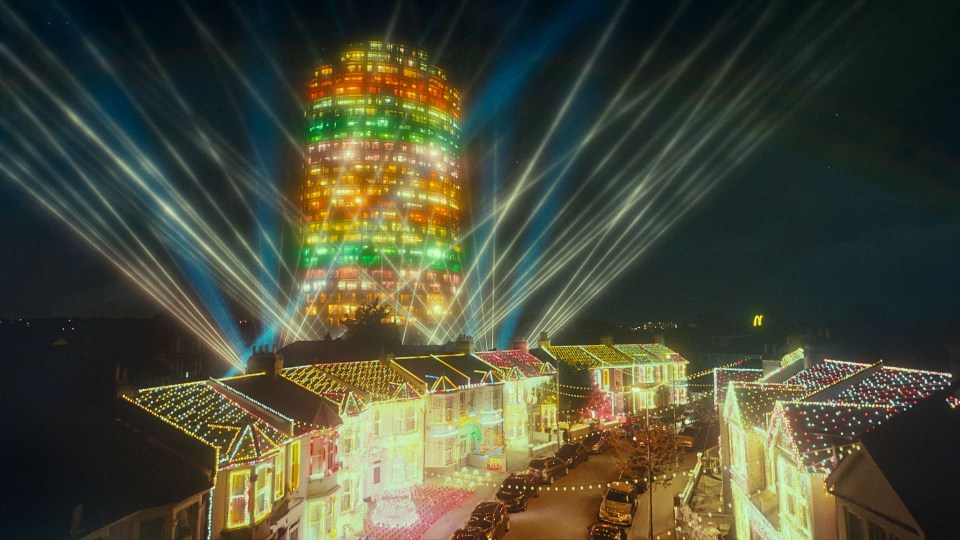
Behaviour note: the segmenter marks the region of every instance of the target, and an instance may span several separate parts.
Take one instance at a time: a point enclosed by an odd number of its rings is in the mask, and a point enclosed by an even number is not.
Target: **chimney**
[[[665,334],[663,333],[659,333],[655,334],[654,339],[656,343],[662,346],[666,346],[665,339]]]
[[[275,347],[264,345],[254,347],[253,354],[248,358],[247,367],[247,373],[253,373],[264,372],[273,376],[277,376],[283,367],[284,360],[282,356]]]
[[[614,342],[613,336],[611,335],[605,335],[600,337],[600,344],[603,345],[608,346],[612,346]]]
[[[379,358],[380,363],[385,367],[391,368],[395,357],[394,353],[388,353],[384,354],[381,354]]]
[[[538,348],[542,349],[549,348],[551,344],[547,331],[542,331],[539,336],[538,343]]]
[[[528,346],[526,338],[522,337],[515,337],[512,341],[511,349],[515,350],[519,350],[523,352],[528,352]]]
[[[119,364],[115,365],[115,381],[116,397],[119,398],[123,396],[132,397],[134,393],[134,387],[129,383],[127,370],[126,366]]]
[[[455,349],[456,353],[461,354],[473,354],[475,351],[475,346],[473,340],[471,336],[464,335],[460,335],[457,340],[455,344]]]

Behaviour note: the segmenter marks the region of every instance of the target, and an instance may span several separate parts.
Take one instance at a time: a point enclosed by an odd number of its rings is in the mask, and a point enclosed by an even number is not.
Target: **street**
[[[505,539],[579,539],[586,538],[588,526],[598,522],[598,509],[607,483],[616,480],[618,473],[612,459],[612,451],[608,450],[604,455],[593,455],[563,478],[557,480],[554,486],[545,486],[539,497],[531,499],[527,511],[510,514],[510,530]],[[462,505],[449,513],[431,527],[424,537],[433,540],[446,540],[455,530],[463,525],[475,505],[485,500],[492,500],[497,488],[491,486],[481,486],[475,494]],[[686,476],[681,474],[666,488],[657,486],[654,491],[654,528],[656,535],[673,530],[673,497],[684,488]],[[633,526],[627,530],[630,539],[646,538],[648,527],[648,494],[642,494],[640,498]],[[695,454],[688,453],[683,463],[684,469],[689,469],[695,461]]]

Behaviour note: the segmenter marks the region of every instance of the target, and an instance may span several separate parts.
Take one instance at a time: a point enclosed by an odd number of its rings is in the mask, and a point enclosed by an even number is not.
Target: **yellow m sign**
[[[754,315],[753,322],[753,327],[761,327],[762,325],[763,319],[763,315]]]

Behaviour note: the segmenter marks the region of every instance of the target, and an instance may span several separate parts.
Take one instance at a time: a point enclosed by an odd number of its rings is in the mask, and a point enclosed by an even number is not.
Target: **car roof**
[[[633,485],[627,482],[615,481],[610,484],[610,489],[623,492],[627,492],[631,491],[635,489]]]
[[[502,503],[494,501],[486,501],[477,505],[473,511],[471,515],[486,514],[495,512],[498,507],[502,505]]]

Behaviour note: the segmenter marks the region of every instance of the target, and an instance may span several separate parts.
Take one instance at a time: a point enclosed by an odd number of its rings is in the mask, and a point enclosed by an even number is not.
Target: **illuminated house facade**
[[[338,434],[338,447],[343,466],[341,477],[345,479],[340,487],[354,493],[357,500],[376,499],[386,490],[405,488],[423,482],[424,402],[419,391],[408,381],[401,377],[388,361],[371,361],[319,364],[283,369],[283,376],[311,391],[336,402],[344,422]]]
[[[372,41],[343,50],[335,59],[316,68],[308,82],[306,116],[308,127],[303,180],[300,195],[302,209],[300,264],[300,281],[304,312],[322,327],[331,328],[350,316],[359,304],[386,305],[397,323],[408,323],[420,330],[433,328],[458,315],[454,299],[462,279],[461,221],[463,187],[460,139],[460,96],[441,69],[429,63],[426,52],[394,43]]]
[[[125,399],[128,403],[187,435],[177,440],[176,445],[200,443],[197,461],[210,462],[214,481],[207,518],[212,538],[266,538],[278,529],[309,538],[306,510],[320,501],[325,508],[332,510],[337,482],[336,430],[340,422],[334,406],[269,373],[218,380],[213,380],[140,390]],[[254,394],[286,395],[280,408],[294,407],[297,412],[289,416],[243,393],[238,387],[249,390]],[[336,518],[331,511],[322,518],[328,520]],[[159,432],[166,442],[176,440]]]
[[[537,357],[556,366],[559,371],[559,395],[576,400],[588,399],[592,396],[602,396],[587,412],[597,419],[603,421],[610,421],[618,416],[637,411],[685,404],[687,400],[686,369],[688,362],[675,352],[660,344],[626,344],[572,345],[562,346],[552,345],[549,340],[541,338],[538,348],[531,351]]]
[[[526,350],[526,342],[515,343],[515,348],[510,350],[478,352],[475,355],[498,369],[503,385],[503,403],[504,433],[508,448],[519,450],[528,448],[531,444],[545,441],[550,430],[556,426],[556,369],[550,364],[541,361]]]
[[[905,410],[947,387],[951,375],[943,373],[886,367],[882,363],[868,364],[830,360],[814,361],[799,353],[785,358],[781,369],[753,382],[729,382],[720,417],[721,456],[726,499],[732,501],[738,538],[791,539],[836,538],[838,534],[836,502],[826,486],[826,478],[844,458],[857,450],[860,437]]]
[[[434,472],[448,471],[455,467],[469,465],[498,470],[505,468],[503,429],[503,387],[498,370],[470,353],[449,355],[434,355],[396,358],[392,361],[396,369],[415,382],[417,389],[423,393],[426,418],[424,445],[424,467]]]

